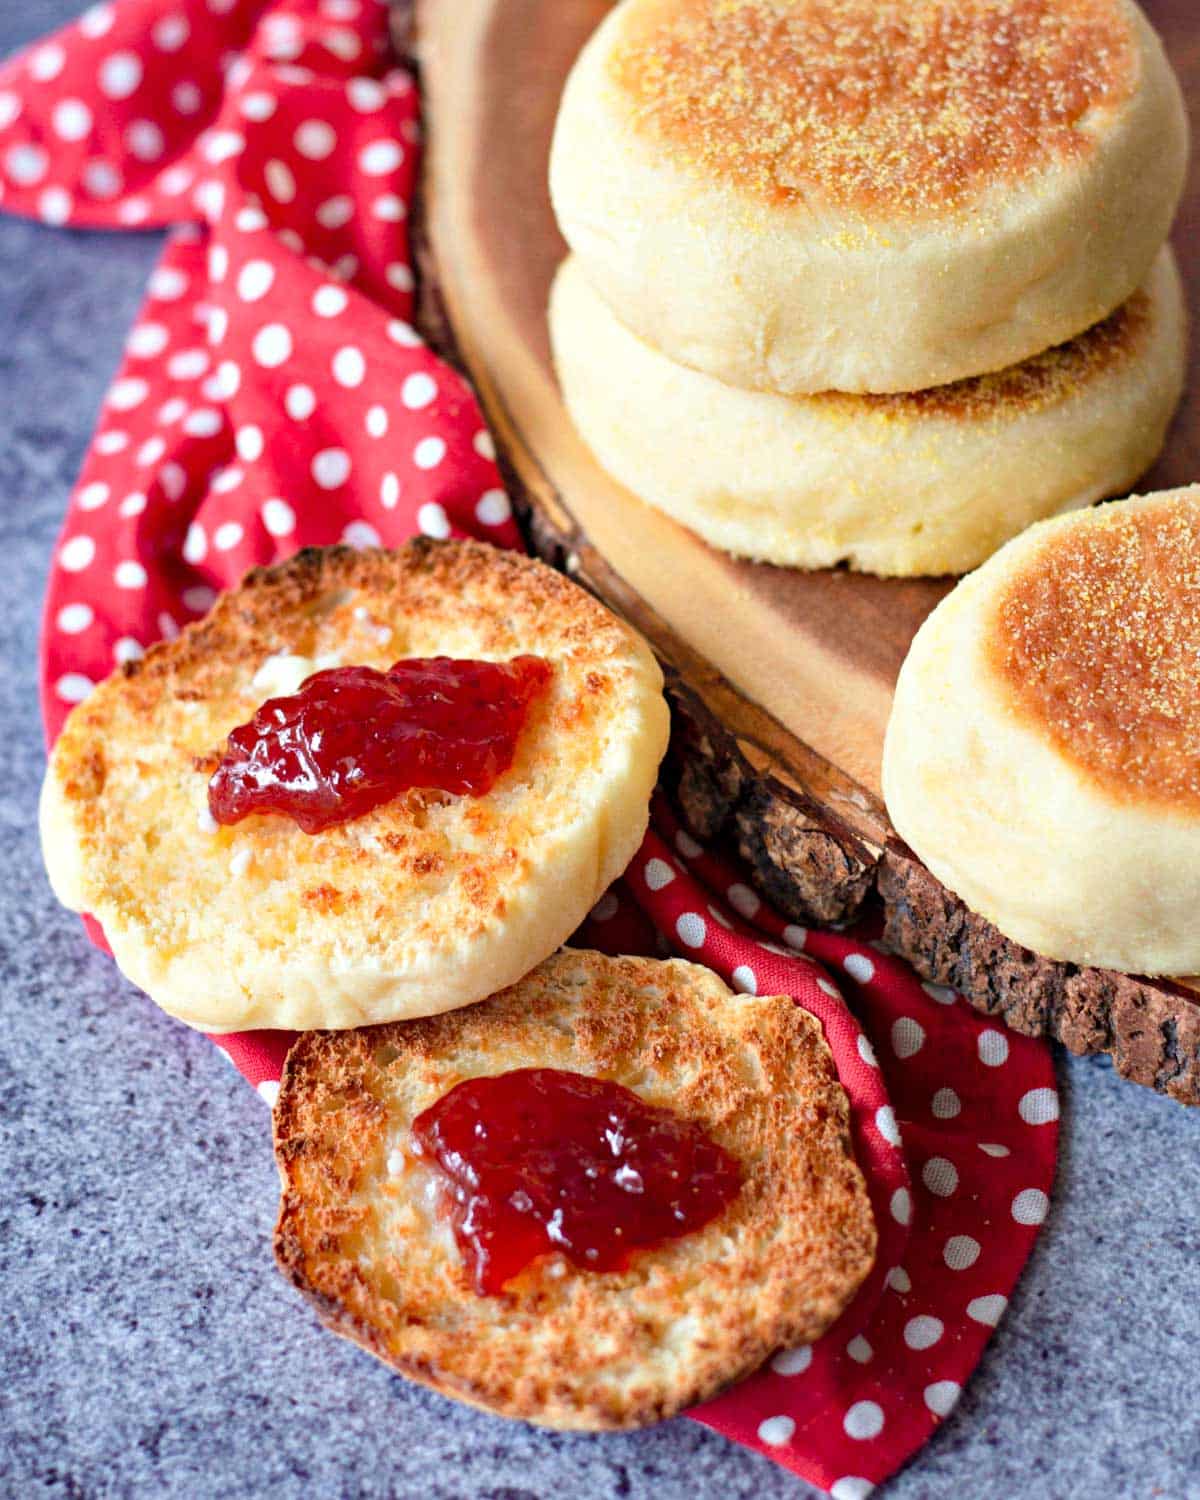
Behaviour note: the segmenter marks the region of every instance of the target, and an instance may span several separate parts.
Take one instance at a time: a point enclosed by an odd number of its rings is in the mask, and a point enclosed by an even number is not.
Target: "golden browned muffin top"
[[[72,711],[50,759],[41,808],[44,856],[61,900],[101,921],[121,969],[166,1009],[206,1028],[341,1026],[439,1010],[483,996],[507,963],[510,978],[558,947],[640,843],[668,725],[659,669],[642,639],[578,586],[539,561],[472,541],[417,539],[398,550],[311,549],[253,573],[220,597],[207,617],[117,671]],[[309,835],[289,817],[259,813],[231,826],[214,822],[207,789],[231,730],[249,721],[268,699],[291,694],[313,670],[340,665],[386,669],[407,656],[503,660],[527,653],[542,656],[553,668],[549,687],[530,708],[511,767],[478,798],[415,787],[347,822]]]
[[[841,1314],[872,1265],[877,1235],[864,1180],[852,1154],[847,1101],[818,1021],[788,998],[735,995],[711,972],[696,965],[564,949],[507,990],[475,1006],[429,1020],[301,1037],[289,1055],[275,1114],[275,1146],[283,1184],[275,1252],[286,1275],[308,1295],[326,1322],[411,1378],[478,1406],[552,1427],[610,1429],[642,1425],[672,1415],[749,1373],[775,1349],[813,1341]],[[744,1176],[740,1194],[710,1224],[635,1256],[625,1271],[587,1273],[557,1255],[536,1260],[497,1296],[480,1296],[438,1207],[438,1185],[411,1143],[412,1120],[463,1080],[525,1067],[553,1067],[613,1081],[699,1125],[741,1164]]]
[[[1000,600],[984,647],[1013,704],[1055,746],[1115,798],[1168,805],[1193,813],[1200,810],[1200,486],[1142,503],[1114,504],[1088,514],[1079,524],[1053,533],[1010,581]]]
[[[1118,0],[643,0],[631,7],[610,59],[611,76],[633,101],[635,125],[664,143],[682,164],[775,204],[813,202],[851,210],[884,207],[896,214],[923,215],[968,204],[999,182],[1023,178],[1089,151],[1094,112],[1118,107],[1132,95],[1137,79],[1137,46],[1127,10]]]

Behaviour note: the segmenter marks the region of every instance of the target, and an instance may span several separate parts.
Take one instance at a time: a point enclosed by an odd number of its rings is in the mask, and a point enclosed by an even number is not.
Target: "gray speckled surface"
[[[206,1041],[155,1012],[87,942],[77,921],[55,907],[41,871],[33,817],[43,759],[35,698],[37,618],[49,550],[99,402],[158,248],[154,237],[76,235],[0,219],[0,553],[5,567],[0,615],[0,841],[6,853],[0,925],[0,1299],[0,1495],[375,1496],[446,1497],[628,1496],[640,1500],[804,1496],[808,1488],[771,1464],[684,1420],[635,1436],[596,1439],[541,1434],[463,1410],[394,1379],[364,1355],[323,1333],[274,1271],[268,1245],[277,1189],[264,1106]],[[885,1489],[890,1500],[961,1500],[965,1497],[1200,1497],[1200,1115],[1120,1083],[1103,1064],[1063,1060],[1063,1161],[1054,1211],[1009,1313],[959,1407],[917,1460]],[[0,8],[0,55],[71,14],[72,0],[33,0]]]

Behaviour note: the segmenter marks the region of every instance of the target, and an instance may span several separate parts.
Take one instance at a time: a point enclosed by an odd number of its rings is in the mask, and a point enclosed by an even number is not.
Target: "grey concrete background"
[[[49,552],[96,413],[158,248],[154,236],[73,234],[0,218],[0,841],[4,852],[0,952],[0,1496],[374,1496],[514,1500],[552,1495],[667,1500],[803,1497],[809,1489],[777,1467],[684,1420],[632,1437],[553,1436],[478,1415],[409,1386],[319,1327],[274,1271],[268,1245],[277,1192],[264,1105],[204,1039],[169,1021],[127,985],[51,898],[39,861],[34,808],[43,761],[35,692],[38,614]],[[885,1489],[889,1500],[962,1500],[966,1497],[1200,1497],[1200,1116],[1118,1081],[1103,1064],[1062,1059],[1063,1157],[1055,1208],[1012,1306],[961,1405],[915,1462]],[[72,0],[0,5],[0,56],[73,14]]]

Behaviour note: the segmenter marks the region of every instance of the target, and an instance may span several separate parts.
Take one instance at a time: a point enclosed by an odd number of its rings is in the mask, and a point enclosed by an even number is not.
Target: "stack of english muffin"
[[[848,566],[884,575],[966,572],[1034,521],[1125,491],[1156,456],[1183,386],[1185,318],[1178,276],[1166,239],[1184,181],[1188,128],[1177,83],[1156,36],[1133,0],[622,0],[578,58],[563,95],[549,172],[555,213],[572,252],[553,286],[549,323],[563,395],[579,432],[612,476],[716,546],[742,556],[797,567]]]

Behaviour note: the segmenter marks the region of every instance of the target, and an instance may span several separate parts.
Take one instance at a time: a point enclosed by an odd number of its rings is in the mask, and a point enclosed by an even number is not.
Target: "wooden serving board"
[[[1200,1102],[1200,1006],[1191,987],[1054,964],[1018,948],[956,901],[894,837],[878,786],[882,743],[897,672],[917,628],[952,580],[882,580],[845,571],[801,572],[731,559],[632,496],[599,468],[575,433],[562,405],[551,365],[545,314],[549,285],[565,249],[551,213],[546,183],[549,144],[562,84],[580,47],[610,6],[609,0],[396,0],[395,39],[421,73],[427,147],[414,237],[419,271],[419,320],[426,337],[467,372],[480,395],[515,500],[534,546],[630,619],[650,639],[667,669],[675,720],[671,773],[681,810],[699,836],[733,835],[765,894],[796,921],[846,921],[877,894],[883,901],[889,939],[926,977],[962,988],[970,1000],[1025,1032],[1053,1034],[1078,1051],[1110,1051],[1120,1072],[1188,1102]],[[1150,0],[1146,8],[1163,35],[1190,100],[1200,106],[1200,18],[1193,0]],[[1188,398],[1161,461],[1139,488],[1163,488],[1200,479],[1200,418]],[[1200,167],[1196,163],[1175,235],[1194,313],[1200,308],[1200,240]],[[1200,374],[1200,341],[1194,341],[1192,378]]]

